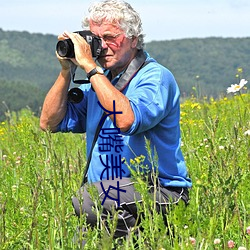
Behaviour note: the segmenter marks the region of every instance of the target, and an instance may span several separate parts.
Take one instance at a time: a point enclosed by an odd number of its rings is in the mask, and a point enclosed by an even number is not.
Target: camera
[[[83,30],[85,31],[79,31],[73,32],[80,34],[87,42],[90,45],[93,58],[94,57],[98,57],[100,54],[102,50],[102,44],[101,39],[94,35],[91,31],[87,30]],[[70,58],[74,58],[75,57],[74,46],[73,41],[72,43],[71,39],[67,39],[58,41],[56,46],[56,50],[59,56],[64,57]]]

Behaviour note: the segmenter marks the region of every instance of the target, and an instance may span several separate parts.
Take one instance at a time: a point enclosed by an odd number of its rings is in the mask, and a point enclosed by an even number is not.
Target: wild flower
[[[25,208],[23,207],[20,208],[20,212],[22,215],[25,211]]]
[[[250,234],[250,227],[249,225],[246,229],[246,232],[249,236]]]
[[[228,243],[228,248],[234,248],[235,244],[233,240],[229,240]]]
[[[2,158],[2,160],[5,160],[7,157],[7,155],[3,155]]]
[[[4,135],[5,134],[5,130],[1,128],[0,129],[0,135]]]
[[[244,132],[245,137],[246,136],[250,136],[250,130],[248,130]]]
[[[247,248],[242,246],[241,246],[237,249],[240,250],[247,250]]]
[[[202,184],[201,180],[197,180],[196,183],[196,185],[201,185]]]
[[[239,83],[240,84],[231,84],[231,86],[227,88],[227,93],[234,93],[239,91],[245,86],[248,81],[244,80],[246,79],[241,79]]]
[[[243,68],[239,67],[237,70],[238,73],[243,73]]]
[[[135,165],[135,161],[132,159],[130,159],[130,163],[131,165]]]
[[[196,239],[194,237],[190,237],[189,239],[191,244],[194,245],[196,244]]]
[[[201,107],[199,103],[192,103],[191,106],[192,109],[201,109]]]
[[[45,222],[46,221],[48,220],[48,214],[47,213],[43,213],[42,216]]]
[[[215,239],[214,240],[214,244],[220,244],[221,242],[222,241],[218,238],[217,238]]]

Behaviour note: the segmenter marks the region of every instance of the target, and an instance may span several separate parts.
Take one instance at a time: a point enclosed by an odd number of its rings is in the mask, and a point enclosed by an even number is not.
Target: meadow
[[[193,187],[190,191],[190,204],[186,207],[180,205],[172,208],[167,216],[170,225],[164,226],[162,215],[157,214],[154,210],[154,202],[148,197],[145,183],[135,173],[135,177],[139,180],[138,190],[144,194],[144,203],[138,208],[144,215],[141,223],[142,229],[139,234],[132,233],[120,245],[112,239],[112,231],[115,227],[116,221],[108,221],[111,231],[111,235],[107,235],[100,222],[100,229],[89,229],[86,234],[87,242],[86,249],[140,249],[166,250],[173,249],[250,249],[250,105],[250,94],[237,92],[215,100],[211,98],[191,98],[186,100],[181,105],[182,148],[193,183]],[[85,140],[83,134],[51,134],[40,131],[38,117],[34,116],[31,110],[25,109],[17,113],[6,112],[6,121],[0,123],[0,249],[12,250],[29,249],[80,249],[78,242],[75,238],[77,226],[85,225],[84,215],[79,221],[75,216],[71,202],[71,198],[80,187],[83,172],[86,161],[85,154]],[[142,156],[131,162],[138,165],[143,164]]]

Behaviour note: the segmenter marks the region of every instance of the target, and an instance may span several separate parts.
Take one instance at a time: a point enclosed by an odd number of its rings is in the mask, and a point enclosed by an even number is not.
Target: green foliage
[[[4,31],[0,28],[0,108],[0,121],[2,121],[5,113],[9,110],[13,111],[17,111],[27,107],[31,108],[36,114],[39,114],[45,95],[56,79],[59,69],[59,65],[55,55],[55,45],[57,41],[56,37],[52,35],[32,34],[26,32]]]
[[[51,35],[31,34],[27,32],[6,31],[0,30],[0,79],[10,81],[27,82],[31,83],[35,86],[39,86],[42,90],[47,90],[54,81],[60,68],[55,55],[55,47],[57,40],[56,36]]]
[[[25,107],[31,109],[37,115],[39,115],[42,104],[44,99],[45,93],[45,91],[40,90],[39,87],[32,84],[28,82],[8,82],[4,80],[0,81],[0,121],[3,121],[5,119],[6,115],[10,110],[15,111],[19,111],[21,107]],[[41,93],[38,96],[37,93]]]
[[[126,240],[121,239],[114,241],[102,227],[99,220],[100,230],[90,228],[84,235],[88,241],[85,249],[111,249],[111,245],[117,249],[151,249],[155,250],[184,249],[227,249],[228,240],[234,240],[236,249],[241,246],[250,249],[250,235],[246,233],[246,229],[250,224],[250,181],[250,129],[249,94],[242,94],[217,100],[211,99],[198,100],[194,98],[186,100],[181,106],[181,120],[183,144],[182,148],[193,183],[193,187],[190,192],[190,204],[186,207],[181,204],[172,208],[167,215],[168,226],[163,225],[163,215],[156,213],[154,199],[148,195],[146,183],[137,171],[132,172],[138,184],[136,188],[143,195],[143,202],[138,205],[138,210],[144,214],[141,224],[144,230],[134,229]],[[79,188],[85,163],[85,141],[83,136],[78,134],[55,134],[45,133],[39,130],[38,118],[27,108],[19,112],[9,113],[6,120],[0,124],[0,249],[80,249],[77,238],[83,237],[75,228],[86,226],[85,215],[79,221],[74,215],[71,198]],[[142,167],[144,157],[140,156],[134,159],[129,163],[133,168]],[[117,221],[108,219],[107,223],[113,233]],[[98,214],[100,210],[100,204],[96,203],[95,209]]]
[[[171,70],[175,76],[183,95],[189,96],[193,93],[192,88],[198,84],[200,85],[201,96],[209,96],[217,97],[221,95],[225,95],[224,87],[228,86],[236,81],[235,76],[239,67],[248,70],[250,63],[250,58],[249,54],[250,50],[250,38],[212,38],[196,39],[185,39],[166,41],[156,41],[146,44],[146,50],[162,64]],[[249,73],[244,73],[245,79],[250,77]],[[231,73],[235,71],[235,75]]]
[[[243,69],[242,78],[249,79],[250,77],[248,69],[250,64],[250,38],[211,38],[195,39],[185,39],[165,41],[154,41],[146,44],[146,49],[149,53],[154,58],[172,71],[180,87],[183,99],[195,95],[200,97],[204,96],[217,98],[225,95],[225,88],[231,84],[239,82],[236,76],[238,67]],[[1,103],[3,100],[12,111],[17,111],[27,106],[32,107],[33,111],[37,112],[41,106],[46,93],[52,85],[57,77],[60,67],[55,55],[55,49],[57,37],[53,35],[31,34],[27,32],[6,31],[0,30],[0,69]],[[6,109],[2,106],[0,113],[0,120],[2,120],[3,111]],[[27,88],[30,88],[33,94],[28,96]],[[15,98],[15,106],[11,103]],[[4,94],[4,88],[9,85]],[[16,85],[20,86],[17,91]],[[24,85],[28,86],[25,89]]]

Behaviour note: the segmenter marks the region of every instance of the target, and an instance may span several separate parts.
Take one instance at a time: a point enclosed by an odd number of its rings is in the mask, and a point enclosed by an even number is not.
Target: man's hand
[[[77,62],[76,60],[72,58],[68,58],[59,56],[57,52],[56,51],[56,55],[62,67],[62,70],[65,71],[75,70],[78,65],[77,66]],[[62,40],[69,39],[69,37],[67,35],[63,34],[58,36],[58,40]]]
[[[87,74],[90,70],[91,70],[96,67],[96,64],[92,56],[91,47],[81,35],[77,33],[73,33],[65,31],[62,36],[63,36],[64,40],[70,38],[74,45],[75,57],[76,58],[70,58],[70,61],[74,63],[75,65],[79,66],[86,71]]]

